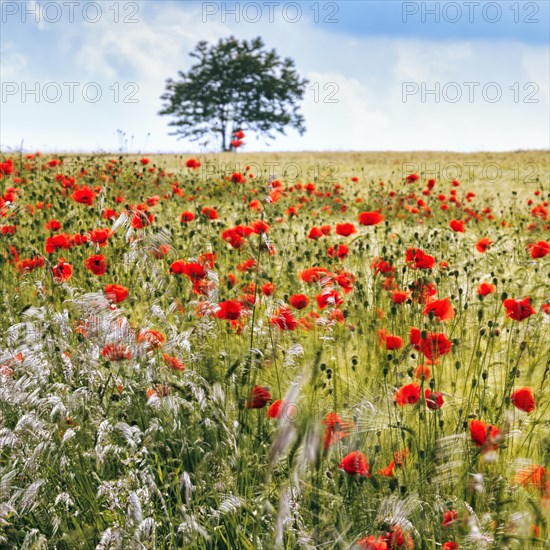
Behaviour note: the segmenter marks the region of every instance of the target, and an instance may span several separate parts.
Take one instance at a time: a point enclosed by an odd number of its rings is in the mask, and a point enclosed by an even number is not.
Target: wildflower
[[[245,403],[245,408],[251,408],[255,409],[262,408],[271,400],[271,396],[267,388],[255,385],[251,391],[248,399]]]
[[[495,292],[496,290],[496,286],[490,283],[485,282],[481,282],[477,289],[477,294],[480,296],[487,296],[487,295]]]
[[[475,246],[476,250],[480,253],[486,253],[487,249],[493,244],[492,240],[488,238],[481,238],[476,244]]]
[[[435,258],[432,256],[427,254],[419,248],[409,248],[406,252],[406,261],[410,268],[415,269],[431,269],[435,264]]]
[[[432,410],[438,410],[443,406],[444,402],[443,396],[441,392],[436,392],[426,389],[425,392],[425,398],[427,407]]]
[[[441,321],[449,320],[455,317],[455,310],[450,301],[448,297],[444,299],[430,301],[426,306],[423,312],[424,315],[428,315],[432,312],[437,319]]]
[[[147,329],[139,333],[138,338],[138,342],[145,343],[148,351],[160,348],[164,344],[165,340],[165,336],[159,331],[151,329]]]
[[[95,198],[96,194],[93,190],[86,186],[83,186],[75,191],[72,195],[73,200],[79,203],[86,204],[84,205],[92,206]]]
[[[197,170],[201,165],[201,164],[197,159],[191,158],[186,161],[185,166],[194,170]]]
[[[223,319],[232,321],[238,319],[241,315],[243,307],[241,303],[233,300],[229,300],[227,301],[218,303],[219,309],[216,313],[216,315],[219,319]]]
[[[52,268],[53,277],[57,281],[65,281],[69,280],[72,276],[73,272],[73,268],[71,264],[66,262],[64,258],[60,258],[59,263]]]
[[[378,212],[361,212],[358,217],[358,220],[361,225],[368,226],[376,225],[381,223],[384,219],[384,215]]]
[[[132,355],[131,351],[127,346],[114,344],[108,344],[102,349],[101,354],[102,356],[111,361],[119,361],[124,360],[131,359]]]
[[[491,450],[496,450],[498,446],[498,442],[500,434],[500,430],[495,426],[489,425],[480,420],[472,420],[470,423],[470,433],[472,441],[484,452]]]
[[[405,385],[395,392],[394,397],[396,403],[400,406],[404,406],[408,404],[413,404],[417,403],[420,398],[420,385],[417,383],[411,383]]]
[[[448,527],[453,525],[457,522],[458,518],[458,512],[455,510],[447,510],[444,514],[443,524],[442,522],[443,527]]]
[[[522,299],[505,299],[503,303],[506,310],[506,315],[510,318],[517,321],[521,321],[536,313],[535,309],[531,306],[530,297],[526,297]]]
[[[173,356],[171,356],[165,353],[162,354],[162,355],[165,365],[173,369],[181,372],[185,370],[185,364],[179,359]]]
[[[357,451],[353,451],[344,457],[337,468],[344,470],[347,474],[354,475],[358,475],[362,477],[370,477],[369,469],[369,465],[365,456],[361,452]]]
[[[195,214],[189,211],[185,211],[179,216],[180,223],[188,223],[194,220],[195,218]]]
[[[294,417],[297,411],[295,405],[280,399],[275,401],[271,404],[267,410],[267,415],[271,418],[290,418]]]
[[[96,255],[91,255],[85,262],[85,267],[97,276],[100,276],[105,274],[107,270],[107,264],[104,256],[100,254]]]
[[[452,219],[450,223],[450,228],[455,232],[459,232],[464,233],[465,231],[465,222],[464,220],[460,220]]]
[[[375,538],[374,534],[364,538],[356,541],[356,546],[362,550],[389,550],[387,543],[379,537],[380,538]]]
[[[282,330],[287,330],[294,331],[298,325],[298,322],[294,316],[291,309],[288,307],[284,306],[279,308],[275,311],[275,315],[270,318],[270,323],[278,326]]]
[[[349,431],[350,423],[342,420],[339,415],[333,412],[327,414],[322,423],[326,426],[323,439],[323,445],[325,450],[329,448],[332,444],[341,440],[348,435]]]
[[[294,294],[289,298],[289,302],[292,307],[298,310],[300,310],[306,308],[309,304],[309,299],[306,295],[302,294]]]
[[[342,236],[346,237],[351,235],[357,232],[357,231],[353,223],[344,223],[342,224],[336,224],[336,234]]]
[[[543,258],[550,253],[550,243],[543,241],[538,241],[537,243],[533,243],[528,245],[528,247],[530,254],[533,259]]]
[[[532,388],[524,387],[512,391],[510,398],[513,405],[520,410],[529,413],[536,409],[536,402]]]

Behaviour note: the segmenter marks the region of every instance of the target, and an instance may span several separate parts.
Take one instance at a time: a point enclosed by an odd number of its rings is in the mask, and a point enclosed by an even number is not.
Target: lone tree
[[[205,41],[200,41],[190,55],[199,61],[186,73],[179,71],[179,80],[166,79],[166,91],[161,97],[165,102],[159,115],[172,115],[175,119],[168,124],[176,129],[169,134],[196,141],[211,133],[219,137],[223,151],[232,151],[231,136],[239,130],[249,130],[261,133],[267,138],[274,139],[273,130],[283,134],[286,126],[294,127],[302,135],[305,131],[304,118],[298,111],[297,102],[302,99],[308,82],[294,71],[294,62],[289,58],[281,59],[274,50],[266,51],[260,36],[250,41],[240,41],[233,36],[221,40],[215,45],[210,45]]]

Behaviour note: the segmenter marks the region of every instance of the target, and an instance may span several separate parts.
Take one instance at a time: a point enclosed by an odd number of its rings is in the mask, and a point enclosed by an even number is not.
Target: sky
[[[544,1],[351,1],[245,1],[235,2],[172,0],[125,1],[105,0],[94,2],[67,0],[41,2],[0,0],[0,151],[55,152],[111,152],[186,153],[214,151],[218,145],[212,137],[206,146],[170,135],[169,117],[158,115],[166,79],[188,69],[194,61],[189,55],[200,39],[213,43],[231,35],[247,40],[260,35],[268,48],[294,60],[298,73],[309,81],[301,107],[307,129],[303,136],[291,129],[272,140],[248,131],[244,151],[446,150],[451,151],[500,151],[550,148],[550,2]]]

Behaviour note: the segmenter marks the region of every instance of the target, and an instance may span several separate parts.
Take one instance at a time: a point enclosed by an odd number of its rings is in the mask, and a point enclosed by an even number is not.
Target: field
[[[241,549],[549,549],[550,365],[550,255],[549,234],[550,158],[547,150],[506,153],[298,153],[197,155],[0,155],[0,548],[117,549],[152,548]]]

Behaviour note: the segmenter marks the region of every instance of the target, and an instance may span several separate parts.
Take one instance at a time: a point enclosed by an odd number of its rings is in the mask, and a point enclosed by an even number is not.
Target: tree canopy
[[[212,45],[205,41],[200,41],[190,55],[198,61],[186,73],[179,71],[179,80],[167,79],[165,93],[160,97],[165,102],[159,115],[170,115],[175,119],[168,123],[175,130],[170,134],[196,141],[210,135],[216,135],[223,151],[232,150],[231,135],[241,130],[257,132],[269,140],[274,138],[274,132],[285,134],[285,127],[295,128],[301,134],[305,133],[304,117],[299,112],[298,102],[303,98],[308,81],[300,77],[294,69],[294,61],[289,58],[280,58],[274,50],[266,50],[260,37],[250,40],[239,40],[232,36]]]

